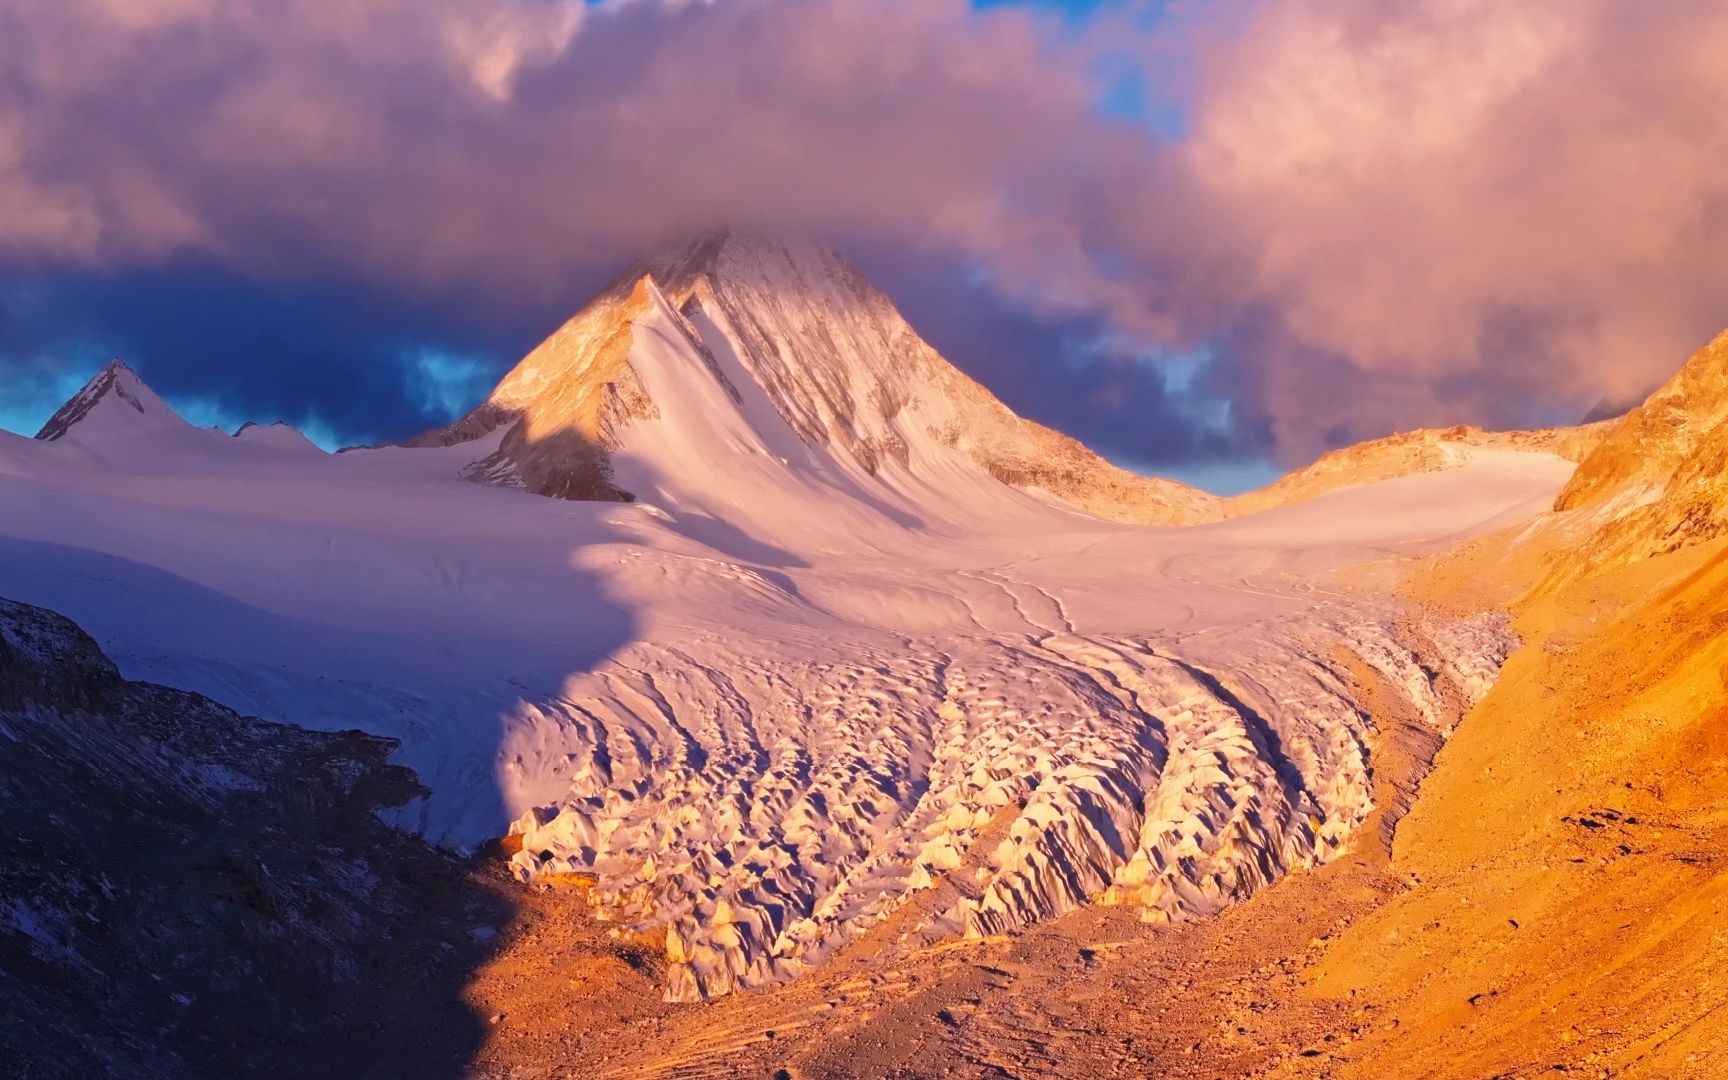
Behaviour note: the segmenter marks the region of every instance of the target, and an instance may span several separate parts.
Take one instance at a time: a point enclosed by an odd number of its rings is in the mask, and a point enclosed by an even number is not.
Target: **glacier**
[[[0,434],[0,595],[63,612],[95,636],[127,677],[193,690],[246,713],[325,730],[359,729],[393,738],[431,793],[392,820],[458,850],[510,834],[519,878],[580,883],[598,917],[666,949],[670,1000],[689,1001],[794,978],[867,934],[909,949],[952,937],[1001,935],[1089,902],[1131,905],[1156,922],[1206,915],[1291,871],[1347,853],[1373,807],[1376,725],[1358,685],[1365,670],[1399,691],[1441,735],[1487,690],[1515,642],[1503,621],[1420,609],[1389,587],[1398,562],[1537,515],[1573,466],[1546,453],[1477,449],[1443,472],[1393,479],[1236,519],[1176,484],[1141,485],[1020,420],[943,364],[828,255],[737,241],[629,276],[516,370],[476,416],[415,443],[324,454],[283,430],[237,438],[187,425],[124,365],[106,368],[41,440]],[[576,466],[590,471],[589,502],[534,493],[547,477]],[[1057,473],[1009,466],[1043,454],[1070,455]]]

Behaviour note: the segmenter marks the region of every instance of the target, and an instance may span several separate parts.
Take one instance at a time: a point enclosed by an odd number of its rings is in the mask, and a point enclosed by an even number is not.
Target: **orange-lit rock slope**
[[[1417,592],[1455,600],[1469,594],[1464,582],[1541,583],[1515,605],[1526,645],[1507,663],[1500,682],[1448,744],[1397,839],[1395,867],[1413,887],[1340,938],[1317,970],[1320,992],[1376,1004],[1382,1021],[1354,1047],[1346,1076],[1467,1078],[1548,1074],[1704,1078],[1728,1072],[1728,722],[1728,493],[1722,480],[1728,437],[1728,336],[1697,354],[1674,379],[1607,432],[1538,528],[1475,545],[1412,582]]]

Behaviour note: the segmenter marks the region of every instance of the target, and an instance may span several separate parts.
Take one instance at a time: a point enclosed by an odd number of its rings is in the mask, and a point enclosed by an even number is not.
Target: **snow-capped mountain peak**
[[[1014,499],[1051,498],[1093,515],[1122,521],[1193,522],[1218,517],[1219,501],[1184,485],[1121,471],[1068,437],[1021,418],[932,349],[857,268],[826,246],[721,231],[638,265],[615,280],[507,375],[484,403],[455,424],[415,439],[410,445],[454,445],[506,430],[469,468],[470,477],[566,498],[641,499],[668,506],[696,507],[728,520],[783,515],[781,492],[800,490],[799,506],[844,503],[841,514],[864,507],[899,520],[965,517]]]
[[[113,433],[152,428],[188,429],[189,425],[126,364],[117,358],[107,363],[42,426],[34,438],[45,441],[56,441],[75,431],[81,434],[89,432]]]

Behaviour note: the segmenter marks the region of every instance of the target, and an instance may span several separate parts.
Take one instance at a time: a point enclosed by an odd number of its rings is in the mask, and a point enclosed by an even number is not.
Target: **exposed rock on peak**
[[[565,499],[631,501],[635,495],[614,486],[610,453],[621,445],[620,430],[631,421],[658,415],[628,361],[635,324],[653,309],[652,284],[646,276],[616,279],[579,313],[527,356],[499,384],[485,402],[453,424],[410,440],[409,446],[449,446],[483,438],[501,428],[507,429],[495,449],[468,467],[468,478],[508,486],[520,486],[539,494]]]

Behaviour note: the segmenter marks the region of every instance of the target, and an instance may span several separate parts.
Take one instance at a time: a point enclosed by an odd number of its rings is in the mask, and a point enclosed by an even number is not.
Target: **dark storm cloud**
[[[452,299],[361,292],[348,286],[263,284],[218,267],[179,265],[108,273],[58,272],[16,278],[0,292],[0,356],[13,358],[6,404],[8,414],[42,416],[109,355],[123,356],[160,393],[172,399],[195,400],[208,412],[230,419],[281,420],[332,432],[343,442],[399,438],[450,419],[453,406],[465,409],[501,374],[505,357],[527,350],[560,315],[553,310],[489,305],[477,311]],[[460,368],[483,369],[459,391],[468,396],[457,403],[440,394],[439,379],[475,374]]]

